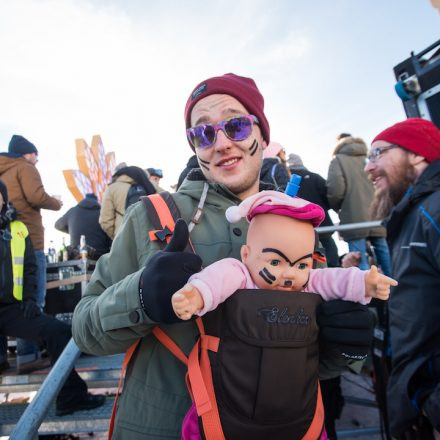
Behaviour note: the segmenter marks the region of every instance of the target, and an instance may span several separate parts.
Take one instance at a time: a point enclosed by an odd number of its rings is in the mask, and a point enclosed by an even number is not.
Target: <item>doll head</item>
[[[246,243],[242,246],[241,253],[242,262],[246,265],[254,282],[259,288],[273,290],[302,291],[308,283],[310,270],[313,266],[313,260],[315,245],[315,234],[314,227],[321,223],[325,215],[321,207],[296,197],[291,197],[277,191],[263,191],[244,200],[239,206],[229,208],[226,213],[228,220],[234,222],[243,217],[247,218],[250,223]]]

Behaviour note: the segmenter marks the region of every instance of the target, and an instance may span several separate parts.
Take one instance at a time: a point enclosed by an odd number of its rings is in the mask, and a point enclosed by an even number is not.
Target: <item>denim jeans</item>
[[[370,237],[369,240],[374,250],[378,264],[382,270],[383,273],[388,276],[391,276],[391,259],[387,242],[384,237]]]
[[[361,258],[360,263],[358,267],[362,270],[368,270],[370,266],[369,265],[367,256],[366,245],[366,239],[359,239],[357,240],[351,240],[346,243],[348,243],[348,247],[350,252],[360,252]]]
[[[46,258],[43,250],[34,250],[37,267],[36,280],[37,284],[36,299],[37,304],[42,311],[45,305],[46,285],[46,269],[47,267]],[[37,345],[34,342],[22,339],[17,339],[17,364],[21,364],[33,361],[37,359],[39,350]]]
[[[381,268],[383,273],[388,276],[391,276],[391,260],[388,246],[385,237],[371,237],[368,239],[371,244],[374,250],[378,266]],[[370,266],[369,266],[367,253],[366,246],[366,239],[360,239],[358,240],[353,240],[348,242],[349,251],[357,251],[361,253],[361,261],[359,267],[362,270],[368,270]]]

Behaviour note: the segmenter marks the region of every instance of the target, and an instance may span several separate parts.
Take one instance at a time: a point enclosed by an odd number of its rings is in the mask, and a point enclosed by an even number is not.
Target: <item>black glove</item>
[[[41,315],[42,312],[35,302],[35,301],[31,300],[27,299],[29,300],[24,300],[21,305],[21,309],[23,310],[23,314],[24,318],[28,319],[32,319],[36,317]]]
[[[181,322],[172,309],[171,301],[171,297],[174,293],[185,285],[191,275],[200,271],[202,266],[202,259],[196,254],[184,251],[189,239],[189,233],[187,225],[183,219],[179,219],[176,223],[173,235],[170,241],[163,251],[159,251],[151,257],[143,271],[141,276],[139,290],[142,307],[150,318],[156,322],[167,323]]]
[[[334,355],[338,355],[348,359],[360,360],[365,359],[371,349],[375,319],[373,314],[369,311],[367,306],[349,301],[337,300],[324,302],[318,307],[317,314],[317,322],[320,329],[320,350]]]

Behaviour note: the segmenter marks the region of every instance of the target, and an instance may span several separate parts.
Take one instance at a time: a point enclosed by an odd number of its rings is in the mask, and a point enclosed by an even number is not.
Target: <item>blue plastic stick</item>
[[[294,197],[297,195],[302,177],[301,176],[296,174],[292,174],[291,178],[285,190],[285,194],[290,195],[288,196]]]

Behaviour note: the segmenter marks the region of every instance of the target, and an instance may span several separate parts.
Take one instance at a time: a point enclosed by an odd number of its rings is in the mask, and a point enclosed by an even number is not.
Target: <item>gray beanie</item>
[[[304,166],[301,158],[299,155],[292,153],[288,155],[287,163],[289,168],[302,167]]]

